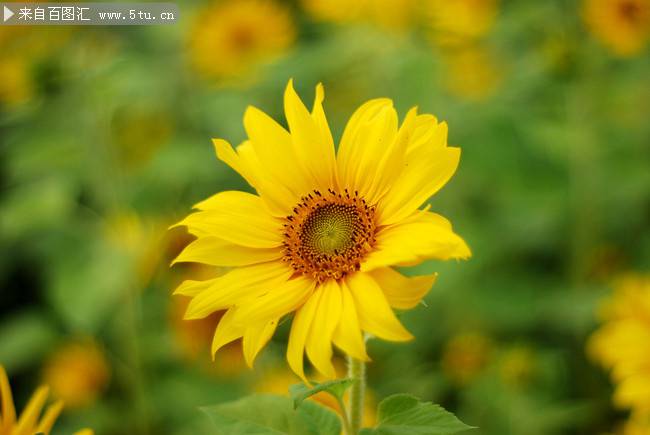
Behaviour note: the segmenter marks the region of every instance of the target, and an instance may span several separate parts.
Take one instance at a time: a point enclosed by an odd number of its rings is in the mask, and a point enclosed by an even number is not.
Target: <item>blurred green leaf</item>
[[[397,394],[384,399],[378,406],[378,424],[375,428],[362,430],[361,435],[400,435],[404,434],[419,435],[443,435],[459,433],[474,428],[463,423],[455,416],[438,405],[427,402],[422,402],[415,397],[407,394]]]
[[[263,394],[249,396],[236,401],[202,409],[211,419],[215,426],[215,435],[277,435],[281,434],[294,435],[340,435],[341,427],[338,417],[331,411],[321,406],[311,402],[307,402],[297,410],[293,409],[291,399],[283,396]]]
[[[56,339],[56,335],[51,325],[42,313],[34,312],[26,312],[3,320],[0,326],[0,363],[4,365],[8,371],[25,366],[25,365],[35,361],[39,361]]]
[[[354,381],[353,379],[346,378],[344,379],[339,379],[321,383],[313,382],[314,385],[313,389],[304,384],[297,384],[290,386],[289,390],[294,402],[294,408],[296,408],[302,404],[304,400],[305,400],[311,396],[320,392],[326,392],[332,395],[339,400],[342,400],[343,395],[347,389],[353,385]]]

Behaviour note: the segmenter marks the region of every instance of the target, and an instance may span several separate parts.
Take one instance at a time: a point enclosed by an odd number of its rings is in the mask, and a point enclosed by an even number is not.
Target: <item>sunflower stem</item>
[[[350,390],[348,411],[349,425],[349,431],[348,435],[357,435],[361,429],[364,407],[365,385],[365,363],[361,361],[348,356],[348,377],[354,380],[354,382]]]

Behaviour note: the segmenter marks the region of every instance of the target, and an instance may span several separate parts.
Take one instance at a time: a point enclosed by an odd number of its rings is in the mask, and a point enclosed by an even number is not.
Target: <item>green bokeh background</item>
[[[492,92],[480,99],[466,99],[448,90],[443,52],[431,44],[420,25],[397,33],[364,22],[339,25],[313,21],[296,3],[289,4],[298,29],[297,41],[283,57],[256,67],[254,72],[225,82],[200,76],[192,67],[186,43],[203,2],[182,3],[180,24],[161,27],[91,27],[27,29],[20,39],[21,48],[44,45],[29,58],[30,97],[19,104],[0,102],[0,362],[8,371],[20,406],[42,380],[43,365],[50,355],[70,340],[93,338],[103,348],[112,371],[110,381],[98,400],[86,407],[65,411],[53,432],[62,435],[84,426],[94,427],[97,434],[210,434],[198,407],[240,397],[285,364],[286,323],[257,361],[256,369],[222,375],[211,370],[208,342],[194,361],[184,357],[171,320],[171,290],[192,270],[183,265],[169,271],[168,263],[185,240],[181,229],[167,232],[166,228],[189,212],[192,204],[220,190],[250,188],[230,168],[215,159],[210,139],[218,136],[236,144],[244,139],[242,116],[247,105],[256,105],[284,124],[282,94],[289,77],[309,106],[318,81],[326,87],[325,109],[336,139],[355,108],[372,97],[391,97],[401,117],[412,105],[449,123],[449,142],[462,148],[461,166],[454,177],[430,202],[432,209],[448,217],[474,251],[469,262],[426,262],[407,273],[441,273],[424,305],[400,316],[417,339],[404,345],[370,341],[369,382],[376,398],[404,391],[441,404],[486,435],[600,434],[612,432],[626,414],[611,407],[611,388],[606,374],[586,357],[585,342],[597,324],[597,305],[618,273],[648,271],[650,259],[650,55],[617,59],[595,40],[581,22],[578,2],[502,1],[494,28],[481,40],[503,76]],[[442,362],[448,341],[466,333],[479,334],[489,343],[483,362],[467,382],[457,383]],[[504,372],[510,354],[523,349],[528,358],[513,383]],[[0,38],[0,56],[5,56],[8,42]]]

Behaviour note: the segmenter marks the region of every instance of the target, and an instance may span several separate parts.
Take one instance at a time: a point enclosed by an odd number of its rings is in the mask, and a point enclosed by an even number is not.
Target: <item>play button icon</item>
[[[5,22],[11,18],[14,14],[14,12],[10,10],[7,6],[4,6],[4,22]]]

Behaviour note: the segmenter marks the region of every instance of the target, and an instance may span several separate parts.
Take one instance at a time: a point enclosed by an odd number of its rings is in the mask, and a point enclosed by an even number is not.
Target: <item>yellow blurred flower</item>
[[[499,4],[498,0],[432,0],[427,3],[429,10],[431,39],[438,45],[445,47],[452,47],[471,43],[483,37],[493,28],[498,12]]]
[[[514,387],[519,387],[526,384],[530,379],[535,369],[535,358],[531,349],[524,347],[516,347],[506,351],[500,356],[499,367],[500,377],[505,384]]]
[[[174,297],[172,301],[170,316],[170,320],[173,336],[183,357],[188,361],[199,364],[209,372],[221,377],[230,377],[240,374],[246,367],[244,360],[240,341],[232,342],[225,346],[219,354],[214,356],[214,361],[210,361],[208,357],[208,351],[215,332],[216,327],[224,312],[216,312],[203,319],[184,321],[183,317],[189,303],[190,299],[183,297]]]
[[[390,30],[401,31],[409,29],[413,24],[417,4],[416,0],[382,0],[378,1],[369,1],[367,5],[367,14],[370,22],[382,28]]]
[[[44,383],[50,387],[54,396],[63,400],[69,408],[82,408],[93,404],[104,391],[110,378],[110,369],[104,353],[100,346],[91,341],[80,341],[66,344],[57,350],[45,363],[42,375]]]
[[[24,57],[10,56],[4,56],[0,60],[0,105],[4,104],[11,107],[21,104],[29,100],[33,96],[34,90],[34,84],[30,72],[30,66]]]
[[[650,37],[650,0],[585,0],[583,6],[583,18],[591,32],[616,55],[625,57],[639,54],[646,46]]]
[[[479,47],[470,47],[459,50],[451,51],[442,56],[446,68],[445,81],[447,89],[456,96],[471,101],[479,101],[488,98],[498,90],[503,80],[503,71],[489,52]]]
[[[351,1],[347,0],[301,0],[302,7],[314,18],[318,20],[339,23],[344,23],[358,19],[368,0]]]
[[[630,409],[636,414],[650,417],[650,345],[650,277],[630,275],[619,279],[615,286],[614,294],[606,302],[601,313],[603,324],[592,336],[588,343],[588,351],[595,360],[611,371],[611,377],[616,384],[614,402],[618,407]]]
[[[149,161],[154,154],[170,137],[173,130],[173,120],[169,114],[160,110],[131,105],[116,112],[112,121],[112,136],[118,161],[125,167],[130,169],[139,167]]]
[[[303,8],[316,20],[332,22],[342,24],[352,22],[367,22],[388,30],[405,30],[412,26],[416,12],[417,0],[362,0],[358,1],[332,0],[301,0]]]
[[[0,105],[12,108],[31,100],[36,92],[36,85],[32,72],[33,66],[42,59],[53,55],[69,38],[70,31],[68,26],[54,29],[43,27],[39,28],[24,26],[0,26],[0,78]]]
[[[289,396],[289,387],[295,384],[301,383],[300,378],[288,370],[279,369],[275,369],[265,373],[253,387],[253,390],[258,393],[270,393]],[[366,389],[362,426],[365,427],[370,427],[376,424],[376,402],[374,394],[371,390]],[[310,397],[310,399],[335,411],[336,413],[341,414],[342,410],[336,398],[325,392],[320,392]],[[341,378],[345,377],[345,366],[339,359],[334,362],[337,372],[337,377]],[[325,381],[325,379],[317,374],[314,378],[315,381]],[[347,406],[348,395],[346,393],[343,403]]]
[[[621,435],[650,435],[650,418],[646,418],[642,419],[638,418],[632,418],[627,422],[625,423],[621,431]]]
[[[119,210],[109,215],[104,222],[103,236],[110,246],[123,256],[129,260],[128,264],[132,265],[137,287],[144,287],[150,280],[163,255],[163,248],[166,237],[166,229],[162,219],[154,218],[144,218],[132,210]]]
[[[455,233],[449,220],[421,206],[455,174],[460,158],[460,148],[447,146],[447,125],[428,114],[418,115],[416,107],[409,111],[400,127],[397,114],[390,99],[374,99],[361,106],[352,116],[342,136],[338,153],[323,109],[324,89],[318,84],[312,111],[306,108],[290,82],[285,91],[284,105],[289,131],[257,108],[249,107],[244,116],[244,125],[250,139],[235,149],[223,139],[213,140],[218,157],[246,179],[258,194],[235,191],[220,192],[194,206],[196,211],[174,226],[185,226],[196,238],[174,261],[233,267],[228,273],[210,280],[183,282],[174,293],[192,297],[185,319],[201,319],[216,311],[227,310],[217,328],[212,350],[215,354],[221,346],[242,337],[245,358],[249,367],[274,334],[281,319],[293,314],[286,357],[292,370],[304,379],[304,354],[327,379],[337,376],[332,363],[334,345],[357,360],[369,360],[363,336],[364,332],[387,341],[404,342],[413,338],[392,310],[415,308],[436,280],[436,274],[408,278],[393,268],[397,265],[415,265],[427,259],[468,259],[472,254],[463,239]]]
[[[33,395],[20,416],[17,416],[12,393],[4,367],[0,365],[0,435],[29,435],[40,434],[49,435],[52,428],[63,408],[63,401],[60,400],[49,406],[41,416],[42,411],[48,396],[48,387],[43,386],[37,389]],[[93,435],[92,431],[88,429],[84,429],[74,435]]]
[[[459,385],[464,385],[470,382],[483,371],[489,360],[492,348],[491,341],[485,336],[479,333],[464,333],[454,337],[446,344],[442,359],[442,368],[447,377],[453,382]]]
[[[285,53],[294,42],[296,34],[293,20],[289,11],[286,7],[272,0],[229,0],[215,3],[200,13],[192,31],[190,42],[190,57],[197,70],[208,78],[231,78],[244,74],[260,63],[271,60]]]

